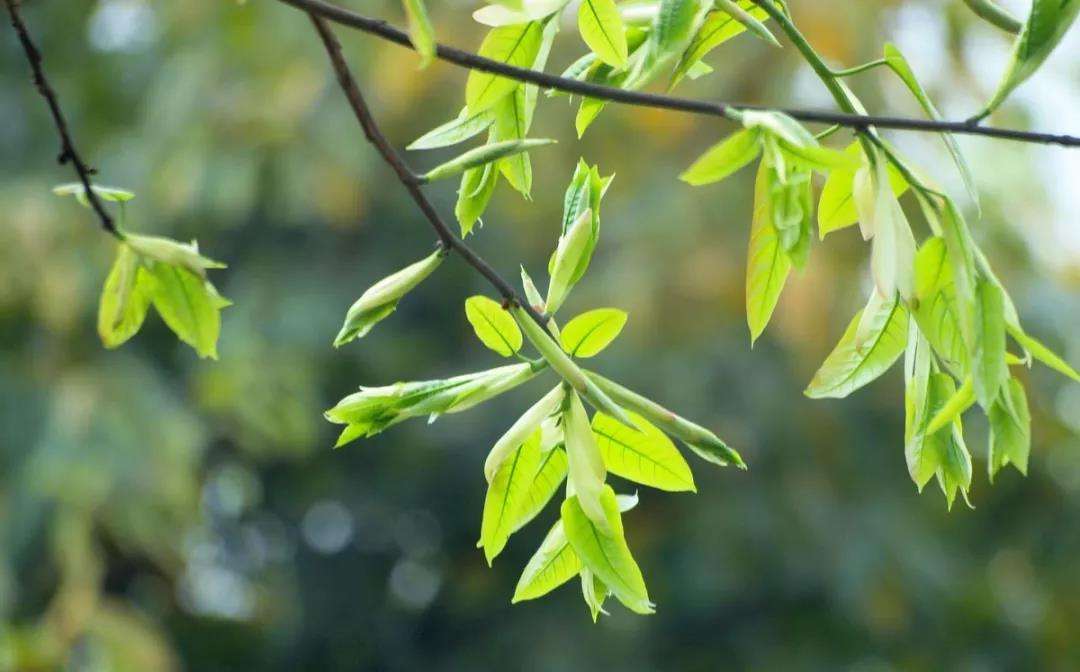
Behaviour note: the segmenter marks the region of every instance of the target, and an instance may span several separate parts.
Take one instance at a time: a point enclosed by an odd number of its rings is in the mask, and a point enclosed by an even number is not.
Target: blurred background
[[[627,534],[659,609],[653,618],[635,617],[611,601],[612,614],[593,626],[575,581],[537,602],[510,607],[512,587],[557,511],[515,536],[491,570],[475,547],[485,489],[481,465],[488,448],[543,388],[542,382],[430,426],[418,420],[334,452],[335,431],[320,413],[358,386],[449,375],[496,365],[463,318],[462,300],[489,287],[453,259],[366,339],[337,351],[329,345],[349,304],[372,282],[431,250],[432,235],[393,176],[366,144],[332,80],[311,25],[296,10],[271,2],[26,1],[24,10],[83,152],[100,171],[100,182],[138,192],[127,213],[130,230],[190,240],[230,266],[213,280],[236,305],[225,312],[219,362],[198,361],[155,317],[120,351],[104,351],[94,331],[97,298],[115,247],[88,212],[48,191],[73,176],[55,163],[58,142],[11,30],[0,30],[0,615],[0,670],[469,670],[722,669],[979,670],[1080,668],[1080,388],[1040,367],[1024,373],[1035,422],[1030,477],[1008,470],[986,483],[986,423],[974,413],[966,426],[975,461],[974,508],[947,508],[935,484],[918,496],[904,465],[901,367],[846,401],[813,402],[800,393],[868,292],[867,248],[853,228],[830,236],[791,280],[767,334],[751,351],[742,305],[753,171],[707,189],[690,189],[675,177],[729,127],[715,120],[610,106],[579,144],[565,99],[541,99],[534,136],[559,138],[560,145],[535,151],[534,203],[500,185],[474,246],[512,278],[520,261],[540,280],[557,232],[562,195],[579,155],[617,177],[606,201],[599,254],[565,312],[615,305],[632,315],[622,338],[597,363],[599,370],[715,429],[752,465],[748,473],[713,468],[690,456],[700,493],[680,496],[642,489],[640,506],[626,517]],[[982,194],[983,216],[973,227],[1018,304],[1030,331],[1080,364],[1080,151],[961,137]],[[885,40],[896,41],[948,117],[964,118],[989,96],[1008,56],[1008,37],[973,18],[959,0],[792,0],[795,17],[813,43],[837,65],[850,66],[877,57]],[[338,31],[386,134],[400,147],[458,113],[466,73],[442,63],[417,73],[414,54],[366,36]],[[824,90],[790,47],[778,51],[744,35],[712,54],[716,74],[679,87],[683,95],[757,103],[832,108]],[[1080,134],[1080,30],[1074,29],[1044,68],[992,121],[1001,125]],[[429,2],[441,40],[474,49],[484,30],[469,19],[473,1]],[[894,133],[889,137],[956,195],[963,195],[939,139]],[[872,110],[919,115],[900,83],[874,72],[851,81]],[[551,69],[559,71],[584,48],[572,29],[558,39]],[[400,2],[342,2],[402,25]],[[446,214],[452,213],[456,184],[440,183],[430,193]],[[418,168],[431,167],[451,151],[411,157]],[[1005,3],[1023,15],[1026,1]]]

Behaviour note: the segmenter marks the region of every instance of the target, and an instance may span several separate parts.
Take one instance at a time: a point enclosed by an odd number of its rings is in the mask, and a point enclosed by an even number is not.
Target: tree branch
[[[457,252],[467,263],[488,280],[504,300],[523,307],[536,322],[546,331],[547,318],[527,301],[520,297],[510,284],[460,238],[456,236],[443,220],[422,191],[420,177],[410,170],[402,157],[387,140],[375,120],[344,58],[340,44],[327,23],[313,12],[309,16],[324,46],[340,86],[367,138],[397,175],[438,236],[440,245],[444,250]]]
[[[102,227],[105,231],[118,238],[122,237],[115,224],[92,186],[92,180],[95,170],[86,164],[76,149],[57,97],[44,72],[41,53],[34,43],[18,11],[18,0],[4,0],[13,27],[18,37],[32,72],[33,82],[37,90],[47,103],[61,142],[61,151],[58,157],[59,163],[64,164],[70,162],[84,188],[86,197],[99,219]]]
[[[847,113],[712,102],[627,90],[562,77],[538,71],[513,66],[445,45],[438,45],[436,54],[439,59],[473,70],[479,70],[565,92],[618,103],[679,111],[726,118],[730,111],[747,110],[775,110],[805,122],[837,125],[862,131],[872,126],[897,130],[973,135],[1025,142],[1058,145],[1066,147],[1080,147],[1080,137],[982,126],[964,121],[941,121],[889,116],[863,115]],[[373,35],[409,48],[413,48],[407,33],[390,25],[384,21],[370,18],[321,0],[278,0],[284,3],[327,20]]]

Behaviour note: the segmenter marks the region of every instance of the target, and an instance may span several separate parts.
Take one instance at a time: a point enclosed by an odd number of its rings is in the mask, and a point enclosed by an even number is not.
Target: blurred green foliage
[[[155,3],[133,0],[68,3],[32,0],[24,8],[83,151],[99,167],[101,180],[139,193],[127,209],[130,230],[200,241],[205,252],[230,264],[215,282],[236,305],[224,313],[220,363],[200,361],[155,318],[121,351],[105,351],[95,337],[96,298],[115,245],[82,209],[48,191],[71,176],[54,162],[58,143],[11,34],[0,43],[0,670],[518,669],[1075,669],[1080,666],[1076,566],[1080,553],[1080,390],[1043,369],[1028,380],[1036,431],[1029,478],[1005,471],[991,490],[985,480],[985,426],[973,421],[970,442],[976,457],[975,508],[947,514],[939,495],[917,496],[904,467],[900,371],[844,402],[810,402],[799,393],[865,295],[867,250],[853,231],[830,235],[782,297],[772,329],[750,351],[741,300],[752,176],[744,174],[707,191],[694,191],[674,179],[722,130],[712,120],[612,106],[579,144],[565,100],[541,100],[535,135],[563,140],[538,155],[533,204],[500,189],[475,242],[510,277],[519,261],[539,273],[558,231],[561,194],[580,154],[616,178],[605,204],[605,227],[592,272],[571,297],[571,312],[615,304],[631,312],[623,337],[605,356],[603,370],[711,427],[747,457],[750,473],[695,467],[700,494],[662,497],[646,489],[627,524],[659,612],[643,620],[618,609],[594,627],[573,586],[542,602],[510,607],[507,597],[546,524],[516,538],[491,571],[477,550],[486,450],[529,402],[535,387],[430,426],[418,422],[336,452],[321,410],[357,386],[465,372],[488,360],[466,321],[461,301],[487,288],[459,262],[450,261],[369,338],[336,351],[330,345],[347,307],[371,282],[430,251],[433,238],[391,174],[365,143],[334,86],[310,25],[295,11],[272,2]],[[1080,360],[1080,245],[1073,231],[1078,157],[1059,149],[965,141],[986,208],[977,230],[1030,326],[1074,363]],[[886,38],[898,41],[949,117],[972,111],[996,80],[972,65],[987,53],[1003,64],[1008,42],[947,2],[792,2],[808,37],[835,62],[851,65],[876,55]],[[418,74],[415,54],[360,36],[341,35],[388,135],[401,147],[458,111],[465,73],[440,63]],[[718,72],[681,88],[688,95],[777,104],[828,105],[793,53],[740,37],[712,58]],[[1001,113],[1003,122],[1077,133],[1076,119],[1039,110],[1080,96],[1076,34],[1032,85]],[[431,3],[435,27],[446,42],[474,48],[483,31],[468,19],[471,3]],[[855,82],[861,96],[886,110],[917,115],[894,82],[868,75]],[[896,137],[947,182],[949,161],[935,138]],[[568,31],[551,61],[557,72],[579,52]],[[399,2],[364,3],[363,11],[402,22]],[[453,208],[452,184],[431,189],[444,212]],[[415,158],[418,170],[436,165],[449,154]]]

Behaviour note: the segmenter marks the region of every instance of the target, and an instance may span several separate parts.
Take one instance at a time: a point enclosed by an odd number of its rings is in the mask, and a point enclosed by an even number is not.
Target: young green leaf
[[[603,609],[603,605],[610,592],[606,585],[587,567],[583,567],[580,573],[582,591],[584,600],[589,608],[593,622],[596,623],[600,614],[608,615],[608,612]]]
[[[158,261],[185,269],[201,278],[206,278],[206,270],[226,268],[225,264],[208,258],[200,254],[197,243],[184,244],[174,240],[162,237],[131,234],[125,234],[124,240],[135,252],[149,260]]]
[[[626,87],[633,89],[639,88],[650,81],[673,60],[684,52],[703,23],[707,14],[712,6],[712,2],[705,0],[660,0],[660,5],[651,29],[643,57],[637,60],[631,76],[626,83]]]
[[[523,341],[521,332],[513,318],[500,303],[484,296],[473,296],[466,300],[465,309],[467,318],[481,342],[490,349],[505,357],[510,357],[521,348]]]
[[[746,469],[745,463],[737,452],[725,444],[722,440],[709,430],[685,419],[662,406],[594,372],[586,371],[587,376],[602,390],[620,405],[641,416],[668,434],[682,441],[704,460],[719,466],[735,465],[741,469]]]
[[[1002,467],[1012,463],[1022,474],[1026,475],[1031,445],[1031,417],[1025,392],[1022,383],[1012,376],[1003,387],[1000,395],[995,401],[988,414],[990,425],[990,442],[988,463],[989,475],[991,482]]]
[[[872,236],[871,267],[875,285],[880,295],[885,298],[891,298],[898,292],[906,299],[914,295],[915,240],[909,224],[890,186],[884,157],[879,156],[873,166],[869,167],[869,194],[860,183],[860,177],[856,177],[856,207],[859,212],[860,225],[864,227],[864,237]],[[868,184],[863,177],[862,185]]]
[[[1018,326],[1010,326],[1008,328],[1009,333],[1025,350],[1029,351],[1034,358],[1054,370],[1077,382],[1080,382],[1080,374],[1063,359],[1038,340],[1027,334]]]
[[[489,483],[493,482],[496,474],[507,457],[538,430],[547,418],[560,410],[564,400],[564,387],[560,384],[553,389],[522,415],[496,443],[486,459],[484,467],[485,477]]]
[[[928,117],[933,120],[940,121],[941,116],[936,107],[917,79],[907,60],[893,44],[886,44],[884,48],[884,61],[903,82],[916,99]],[[960,174],[969,196],[977,209],[979,205],[979,195],[970,169],[960,150],[954,135],[942,132],[941,136]]]
[[[701,26],[684,52],[676,68],[669,88],[673,88],[684,76],[689,76],[692,69],[699,64],[706,55],[725,42],[745,32],[746,27],[728,13],[719,9],[708,14]],[[758,21],[767,20],[768,14],[751,0],[738,0],[737,5]]]
[[[561,517],[567,538],[582,562],[604,582],[619,601],[636,613],[649,614],[654,612],[654,605],[649,601],[647,590],[639,568],[633,558],[625,540],[622,523],[615,494],[610,487],[605,486],[600,498],[607,525],[601,526],[585,513],[577,496],[569,498],[563,503]]]
[[[486,209],[497,184],[500,171],[491,164],[467,170],[462,176],[461,183],[458,192],[458,198],[455,208],[455,215],[459,223],[462,237],[467,237]]]
[[[118,188],[92,185],[93,192],[103,200],[122,204],[135,198],[134,192]],[[86,207],[90,207],[90,203],[87,197],[84,185],[80,181],[56,186],[52,190],[55,195],[62,196],[74,196],[78,203]]]
[[[478,50],[479,55],[517,67],[530,68],[535,61],[541,49],[543,38],[543,27],[539,21],[533,21],[528,23],[498,27],[490,31]],[[471,70],[466,85],[466,103],[469,110],[474,113],[489,109],[519,86],[515,80],[479,70]]]
[[[589,311],[575,317],[562,328],[561,339],[564,349],[573,357],[587,358],[592,357],[601,352],[617,338],[629,318],[625,311],[612,308],[604,308]]]
[[[962,385],[957,389],[954,384],[950,387],[952,393],[929,418],[925,430],[927,434],[934,434],[960,418],[975,402],[975,395],[971,377],[965,379]]]
[[[504,141],[487,144],[470,150],[451,160],[438,166],[421,177],[424,182],[431,182],[460,174],[470,169],[485,165],[528,150],[535,147],[553,144],[555,140],[545,139],[525,139]]]
[[[349,309],[343,325],[335,339],[334,346],[339,347],[365,335],[379,322],[393,313],[402,297],[426,279],[442,262],[446,254],[440,249],[423,259],[381,280],[367,290],[363,294]]]
[[[783,250],[772,222],[772,191],[775,173],[762,161],[755,183],[754,208],[747,261],[746,290],[746,311],[752,346],[765,329],[776,306],[791,268],[791,260]]]
[[[401,0],[407,16],[410,40],[421,58],[421,68],[425,68],[435,59],[436,46],[433,27],[424,0]]]
[[[591,210],[585,209],[564,235],[560,236],[556,250],[550,279],[545,308],[547,313],[554,314],[562,304],[576,282],[577,270],[583,266],[587,267],[595,246],[593,238],[593,218]]]
[[[957,299],[953,268],[949,258],[947,244],[943,238],[935,236],[927,240],[917,252],[915,264],[915,308],[913,315],[921,330],[945,365],[959,378],[967,373],[967,352],[957,312]]]
[[[534,431],[531,436],[510,453],[497,470],[489,485],[483,511],[480,541],[479,545],[483,547],[488,564],[501,552],[515,528],[517,513],[525,501],[528,491],[541,460],[539,431]]]
[[[691,167],[680,176],[681,180],[693,186],[709,184],[720,181],[747,165],[761,154],[761,132],[756,129],[745,129],[735,133],[705,152]]]
[[[672,492],[690,491],[697,492],[689,466],[671,441],[662,431],[637,414],[631,416],[640,431],[636,431],[601,413],[596,413],[593,418],[592,429],[607,469],[612,473],[637,483]]]
[[[975,395],[982,408],[988,411],[1002,386],[1008,378],[1007,365],[1005,361],[1006,343],[1006,330],[1004,316],[1004,299],[1003,292],[997,284],[985,278],[980,278],[976,281],[975,294],[975,318],[974,349],[972,356]]]
[[[531,119],[525,87],[521,86],[497,104],[493,109],[496,121],[494,137],[500,141],[524,140],[528,132]],[[499,161],[498,165],[500,170],[512,187],[526,197],[530,198],[533,175],[530,155],[523,150]]]
[[[605,464],[589,424],[589,420],[581,401],[575,393],[571,392],[565,398],[563,416],[566,452],[568,459],[568,493],[572,491],[581,507],[594,524],[610,534],[609,523],[601,498],[605,487],[606,471]]]
[[[909,334],[905,354],[904,370],[905,374],[905,455],[909,473],[920,492],[937,470],[936,453],[926,449],[925,434],[921,431],[926,422],[927,415],[932,412],[930,382],[932,361],[931,346],[915,324],[909,321]]]
[[[513,531],[516,531],[535,518],[558,490],[567,475],[568,469],[568,459],[564,448],[557,447],[546,450],[543,441],[543,433],[541,430],[541,460],[529,483],[516,514],[513,525]]]
[[[100,299],[98,317],[98,332],[105,347],[111,349],[118,347],[137,333],[143,323],[150,304],[154,281],[149,277],[138,256],[127,244],[120,243],[115,261],[105,282]]]
[[[489,109],[478,113],[471,113],[464,107],[458,117],[433,129],[408,145],[407,150],[423,150],[447,147],[466,141],[491,127],[495,120],[495,116]]]
[[[980,116],[986,116],[999,106],[1013,90],[1035,73],[1060,42],[1080,12],[1080,0],[1033,0],[1030,14],[1014,45],[1009,66],[996,92]]]
[[[881,300],[875,293],[864,310],[854,317],[840,341],[818,371],[805,392],[810,398],[843,398],[881,376],[905,351],[908,333],[908,315],[898,297],[888,301]]]
[[[603,62],[620,69],[626,65],[628,57],[628,47],[626,37],[626,30],[614,0],[582,0],[578,11],[578,26],[581,37],[589,47]]]
[[[220,311],[231,304],[217,293],[214,287],[206,280],[185,268],[172,265],[156,260],[148,267],[149,275],[153,277],[152,290],[153,305],[170,329],[184,342],[192,346],[201,358],[217,359],[217,342],[220,329]]]
[[[1010,13],[991,0],[963,0],[976,15],[1008,33],[1018,34],[1024,25]]]
[[[970,454],[966,446],[959,420],[951,428],[951,440],[944,444],[944,453],[941,459],[941,465],[937,473],[939,484],[946,497],[948,507],[951,511],[958,490],[967,502],[972,478],[972,464]]]
[[[931,373],[929,377],[923,405],[918,414],[919,423],[914,427],[906,443],[905,456],[910,475],[920,492],[942,467],[952,441],[952,425],[955,421],[950,421],[947,426],[933,432],[928,432],[925,424],[928,419],[937,415],[955,392],[955,384],[952,378],[942,373]]]

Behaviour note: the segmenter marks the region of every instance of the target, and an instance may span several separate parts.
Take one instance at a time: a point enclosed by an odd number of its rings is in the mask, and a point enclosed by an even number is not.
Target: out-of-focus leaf
[[[1002,467],[1012,463],[1017,470],[1026,476],[1031,444],[1031,418],[1026,395],[1022,383],[1012,376],[1003,387],[1001,393],[989,410],[988,416],[990,425],[988,468],[991,481]]]
[[[153,287],[153,279],[148,277],[148,271],[144,269],[138,256],[128,245],[120,243],[116,259],[105,282],[100,299],[98,317],[98,331],[104,346],[111,349],[118,347],[138,332],[145,318],[150,304]]]
[[[201,358],[217,359],[217,342],[220,329],[220,311],[231,304],[219,294],[209,282],[186,269],[161,262],[152,262],[148,270],[153,279],[152,287],[153,305],[170,329],[184,342],[192,346]]]
[[[401,0],[407,16],[410,40],[421,58],[421,69],[426,67],[435,59],[436,45],[434,31],[424,0]]]

